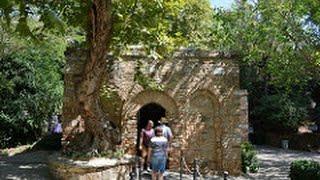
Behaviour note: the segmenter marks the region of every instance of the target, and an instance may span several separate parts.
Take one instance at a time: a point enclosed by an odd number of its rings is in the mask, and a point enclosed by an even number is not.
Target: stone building
[[[115,60],[114,65],[109,70],[106,85],[102,88],[101,103],[106,114],[121,130],[121,143],[120,148],[124,149],[126,153],[133,154],[137,153],[138,138],[140,129],[145,126],[148,119],[153,120],[157,125],[157,120],[162,117],[166,117],[173,132],[174,138],[171,146],[172,150],[170,154],[169,169],[178,170],[181,151],[186,160],[187,164],[191,164],[194,158],[199,159],[202,171],[228,171],[232,174],[237,175],[241,172],[240,142],[247,140],[248,122],[248,115],[247,92],[239,88],[239,68],[236,57],[216,52],[182,50],[175,53],[172,58],[164,58],[164,60],[154,60],[137,51],[126,55],[119,60]]]

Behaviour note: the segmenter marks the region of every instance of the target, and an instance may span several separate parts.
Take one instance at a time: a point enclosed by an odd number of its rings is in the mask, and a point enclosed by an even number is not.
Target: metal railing
[[[180,180],[184,179],[183,178],[183,174],[187,174],[192,175],[193,179],[194,180],[196,180],[202,176],[202,174],[200,172],[199,160],[195,158],[193,161],[192,166],[193,167],[189,168],[184,157],[181,151],[180,160],[180,172],[179,170],[180,174]],[[188,173],[185,173],[185,169],[186,171]]]
[[[132,169],[129,175],[130,176],[130,180],[141,180],[141,161],[139,156],[136,156],[134,166],[133,164]]]
[[[193,160],[192,167],[190,168],[187,163],[184,156],[182,151],[180,151],[180,160],[179,165],[180,163],[179,175],[179,179],[181,180],[185,179],[183,177],[183,175],[192,175],[193,179],[193,180],[197,180],[201,178],[201,177],[204,178],[204,175],[201,174],[200,169],[200,160],[196,158]],[[141,180],[142,178],[142,170],[141,172],[142,167],[140,167],[141,165],[141,159],[138,155],[135,159],[135,162],[133,166],[132,165],[132,170],[130,173],[130,180]],[[223,179],[226,180],[228,179],[229,175],[228,171],[224,171],[223,174]]]
[[[206,177],[202,174],[201,173],[200,166],[201,160],[196,158],[194,159],[193,160],[192,167],[190,168],[186,162],[182,149],[180,152],[180,171],[179,169],[180,177],[179,175],[180,180],[181,180],[183,179],[183,175],[186,174],[192,175],[193,179],[194,180],[200,179]],[[228,179],[229,175],[228,171],[224,171],[223,174],[223,179],[226,180]],[[203,169],[202,172],[204,171]]]

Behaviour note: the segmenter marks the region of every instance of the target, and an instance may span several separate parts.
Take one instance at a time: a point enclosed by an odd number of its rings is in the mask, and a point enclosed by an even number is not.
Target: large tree
[[[69,145],[71,150],[81,150],[87,152],[97,151],[99,152],[115,148],[113,140],[117,136],[112,129],[110,121],[103,115],[99,102],[100,91],[106,71],[106,67],[112,63],[106,59],[108,53],[112,51],[118,54],[129,45],[141,45],[155,57],[159,57],[169,51],[171,51],[177,46],[198,46],[202,44],[204,48],[208,43],[207,38],[211,35],[209,30],[212,18],[212,12],[208,0],[179,0],[175,1],[149,0],[102,0],[82,1],[76,0],[44,1],[40,0],[30,1],[18,0],[14,1],[6,0],[2,0],[0,6],[2,16],[2,22],[6,21],[9,30],[13,30],[23,36],[31,37],[37,40],[41,40],[46,39],[41,35],[45,31],[52,30],[60,32],[65,31],[67,25],[75,27],[86,35],[85,49],[87,53],[85,62],[81,68],[82,76],[75,82],[77,91],[76,95],[76,102],[71,102],[65,101],[65,107],[73,106],[74,111],[74,119],[79,118],[84,120],[85,131],[81,135],[81,137],[74,137]],[[30,26],[28,19],[38,19],[44,24],[34,27]],[[70,109],[64,108],[64,112]]]
[[[111,132],[104,131],[104,115],[101,110],[98,100],[101,86],[102,86],[102,77],[105,76],[106,68],[106,57],[111,38],[112,21],[111,10],[111,0],[93,0],[91,4],[88,7],[88,21],[87,34],[88,52],[85,64],[84,65],[82,74],[83,74],[82,78],[78,83],[78,87],[77,98],[78,102],[73,104],[78,110],[79,115],[85,120],[85,130],[84,137],[81,137],[82,139],[74,143],[81,143],[82,147],[96,149],[100,151],[110,149],[112,145],[110,141],[110,136]]]

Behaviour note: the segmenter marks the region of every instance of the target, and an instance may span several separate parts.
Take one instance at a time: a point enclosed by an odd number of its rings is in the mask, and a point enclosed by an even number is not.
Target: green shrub
[[[254,110],[254,114],[257,118],[261,120],[264,126],[264,127],[273,129],[278,128],[282,128],[290,130],[296,130],[302,120],[304,120],[307,115],[307,98],[304,99],[281,94],[276,94],[274,95],[265,95],[259,99],[259,104]]]
[[[242,171],[246,174],[249,169],[249,172],[254,173],[258,171],[259,167],[259,164],[256,155],[257,154],[255,149],[253,145],[248,142],[246,142],[241,144],[241,153],[242,167]]]
[[[59,112],[62,106],[63,86],[63,76],[62,71],[64,64],[64,48],[63,41],[57,40],[53,40],[49,43],[36,43],[20,40],[18,44],[13,40],[9,41],[4,54],[0,58],[0,130],[0,148],[4,148],[13,147],[24,144],[31,144],[42,136],[44,127],[48,118],[54,113]]]
[[[291,180],[319,180],[320,178],[320,165],[318,162],[310,160],[296,160],[291,163],[290,172],[290,176]]]

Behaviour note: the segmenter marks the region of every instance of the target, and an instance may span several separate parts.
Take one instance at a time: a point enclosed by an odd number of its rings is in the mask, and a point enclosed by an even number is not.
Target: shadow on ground
[[[56,151],[61,149],[61,134],[55,134],[49,135],[44,137],[31,146],[28,146],[20,151],[14,152],[12,156],[2,155],[0,153],[0,179],[15,179],[36,180],[45,180],[52,179],[49,169],[47,165],[49,155]]]
[[[0,179],[23,179],[30,180],[28,179],[35,180],[43,180],[52,179],[50,175],[49,170],[47,164],[47,159],[50,154],[50,152],[46,151],[34,151],[36,152],[31,152],[23,153],[13,156],[9,157],[5,157],[1,156],[0,159]]]

